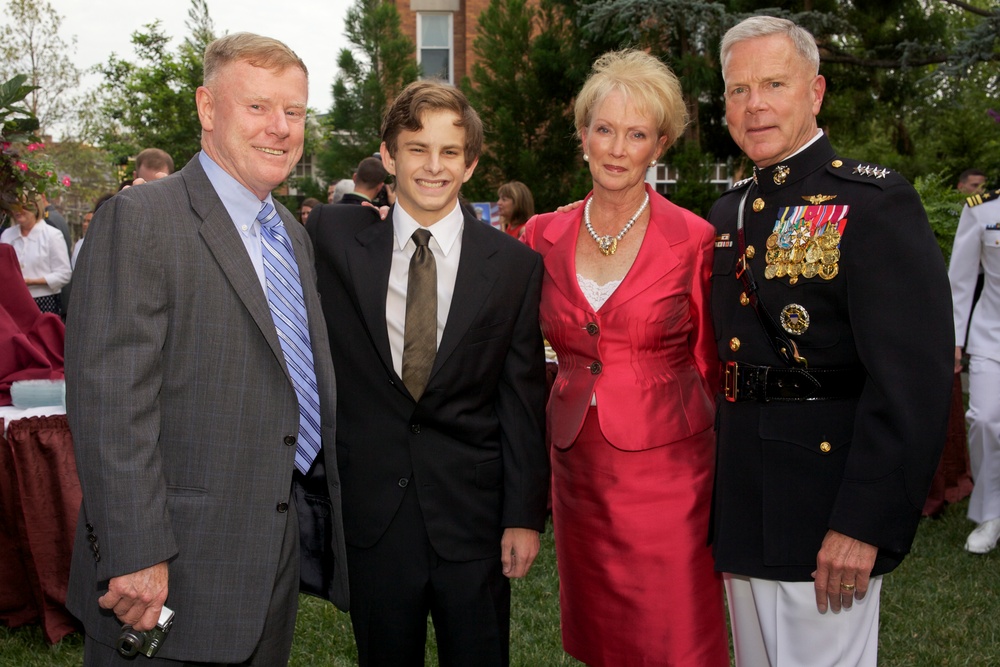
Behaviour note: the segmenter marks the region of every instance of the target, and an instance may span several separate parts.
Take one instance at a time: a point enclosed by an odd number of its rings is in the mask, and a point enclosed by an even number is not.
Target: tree
[[[474,177],[462,190],[468,198],[489,201],[495,199],[497,187],[508,180],[519,180],[530,186],[538,210],[548,210],[588,191],[589,180],[580,157],[580,146],[575,134],[572,101],[587,75],[592,59],[588,51],[580,47],[574,25],[559,7],[545,1],[538,7],[524,0],[492,0],[478,18],[479,30],[473,46],[476,59],[470,79],[463,80],[462,85],[473,106],[480,113],[487,131],[484,152]]]
[[[333,105],[326,122],[327,144],[317,152],[318,169],[331,181],[348,176],[361,160],[378,150],[380,143],[381,120],[388,103],[409,83],[416,79],[419,73],[414,54],[414,44],[402,33],[399,13],[394,4],[386,0],[358,0],[347,13],[345,20],[345,33],[352,48],[341,50],[338,59],[339,73],[332,87]]]
[[[168,51],[170,38],[163,33],[157,21],[132,34],[136,58],[125,59],[113,53],[107,63],[98,68],[105,79],[95,98],[97,113],[88,118],[82,135],[97,142],[111,152],[121,165],[144,148],[155,147],[167,151],[177,164],[184,165],[200,148],[200,126],[195,101],[195,90],[202,84],[204,48],[214,39],[214,30],[205,0],[192,0],[187,26],[191,32],[174,53]]]
[[[26,106],[39,121],[39,134],[46,135],[54,124],[67,120],[76,106],[71,94],[80,84],[81,71],[73,65],[70,55],[75,49],[76,37],[71,37],[68,44],[59,34],[62,18],[47,0],[9,0],[5,11],[12,21],[0,27],[0,80],[5,81],[17,74],[26,74],[28,85],[34,87],[26,99]]]

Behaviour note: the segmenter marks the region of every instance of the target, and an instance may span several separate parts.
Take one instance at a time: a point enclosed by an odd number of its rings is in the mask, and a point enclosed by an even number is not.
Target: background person
[[[680,85],[673,73],[654,57],[636,50],[602,55],[576,100],[576,125],[594,186],[582,210],[536,216],[527,223],[522,239],[546,258],[541,313],[542,329],[560,361],[547,410],[553,472],[552,507],[559,574],[562,635],[565,651],[589,665],[674,665],[729,666],[721,585],[707,543],[714,456],[713,400],[719,370],[707,301],[714,235],[708,222],[666,200],[643,181],[647,170],[681,135],[687,118]]]
[[[974,168],[963,171],[960,175],[955,189],[967,195],[973,195],[982,193],[986,184],[986,173]]]
[[[714,204],[708,218],[717,228],[712,304],[718,351],[725,365],[725,393],[719,396],[713,542],[716,566],[725,576],[737,666],[876,666],[881,576],[895,568],[909,550],[943,445],[952,380],[953,335],[944,263],[918,195],[902,177],[888,169],[838,156],[816,122],[826,89],[814,36],[787,20],[757,15],[728,30],[720,45],[728,126],[732,137],[755,166],[753,177],[737,184]]]
[[[46,312],[60,314],[62,310],[60,294],[62,289],[70,280],[72,273],[69,255],[62,233],[47,223],[44,218],[45,212],[41,198],[31,193],[22,199],[12,217],[16,224],[0,233],[0,242],[13,246],[19,262],[23,279],[40,310]]]
[[[362,159],[352,178],[353,184],[353,189],[343,195],[338,203],[360,205],[366,202],[372,203],[384,187],[388,173],[383,164],[381,158],[370,157]]]
[[[156,148],[148,148],[143,150],[136,156],[135,161],[134,179],[142,179],[146,182],[150,182],[171,174],[174,170],[174,161],[166,151]]]
[[[971,196],[962,212],[955,238],[949,267],[955,332],[955,373],[961,370],[963,345],[969,356],[969,406],[966,414],[970,458],[974,485],[970,499],[967,517],[978,524],[965,541],[965,549],[971,553],[984,554],[994,549],[1000,536],[1000,411],[1000,284],[1000,189],[986,194]],[[973,309],[974,293],[981,266],[984,287]]]
[[[302,204],[300,206],[298,220],[304,225],[305,225],[309,215],[313,209],[319,206],[321,202],[314,198],[310,197],[303,200]]]
[[[535,213],[533,197],[529,188],[524,184],[518,181],[511,181],[500,186],[498,190],[498,213],[500,220],[500,229],[515,238],[520,238],[524,225]]]
[[[298,56],[279,41],[247,33],[234,33],[210,43],[204,55],[204,84],[195,91],[203,149],[176,175],[119,192],[97,211],[79,258],[78,281],[68,324],[66,359],[67,405],[83,496],[66,605],[85,624],[85,665],[132,664],[114,650],[123,622],[145,631],[154,626],[164,603],[175,612],[174,624],[157,654],[163,664],[236,664],[268,667],[288,664],[300,586],[300,543],[327,553],[323,564],[330,577],[323,591],[344,609],[348,601],[334,440],[335,388],[327,334],[316,290],[311,248],[304,229],[270,194],[293,170],[302,153],[308,91],[307,68]],[[296,505],[308,487],[311,503],[323,506],[329,525]],[[301,579],[315,570],[304,562]]]

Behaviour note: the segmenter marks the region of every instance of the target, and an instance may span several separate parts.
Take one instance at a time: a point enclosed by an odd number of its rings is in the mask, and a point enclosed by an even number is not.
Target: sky
[[[332,102],[330,89],[337,73],[336,60],[340,50],[349,46],[344,33],[344,16],[354,0],[206,0],[217,35],[245,31],[254,32],[281,40],[301,57],[309,70],[309,106],[320,112],[328,111]],[[59,34],[68,45],[76,37],[76,51],[69,55],[80,70],[105,62],[112,53],[127,60],[135,56],[131,41],[132,33],[159,19],[164,34],[171,38],[170,50],[174,51],[189,31],[187,25],[190,0],[143,1],[129,0],[48,0],[63,19]],[[80,92],[96,88],[101,79],[97,74],[84,77]]]

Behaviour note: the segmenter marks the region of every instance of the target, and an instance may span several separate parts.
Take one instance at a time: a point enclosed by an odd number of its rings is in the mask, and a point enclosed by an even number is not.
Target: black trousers
[[[351,593],[351,617],[361,667],[422,667],[424,660],[428,613],[433,620],[440,667],[506,667],[509,663],[510,582],[502,573],[500,557],[500,535],[498,530],[496,555],[487,559],[464,562],[450,562],[439,557],[431,546],[414,488],[411,484],[397,513],[386,532],[372,548],[364,549],[348,546],[348,565]]]

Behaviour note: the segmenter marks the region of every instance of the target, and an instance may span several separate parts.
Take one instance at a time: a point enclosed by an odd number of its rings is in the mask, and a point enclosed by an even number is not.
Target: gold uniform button
[[[749,259],[753,259],[755,255],[755,247],[752,245],[748,245],[746,249],[746,257]]]
[[[753,203],[752,207],[755,212],[761,212],[765,207],[765,201],[761,198],[757,198]]]
[[[843,164],[842,160],[836,159],[831,163],[834,168],[840,168]]]
[[[729,346],[732,351],[738,351],[741,345],[740,340],[736,337],[732,337],[729,343]]]
[[[749,304],[750,300],[746,293],[747,292],[741,292],[739,299],[742,306],[746,306]]]
[[[828,453],[831,451],[832,447],[830,443],[826,441],[822,441],[819,446],[822,453]]]

